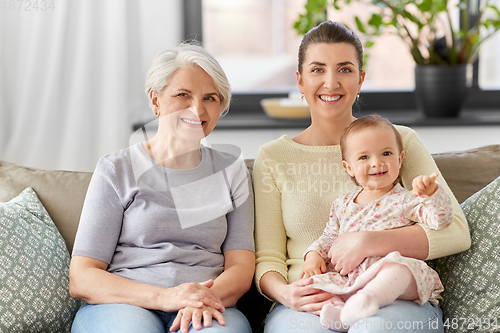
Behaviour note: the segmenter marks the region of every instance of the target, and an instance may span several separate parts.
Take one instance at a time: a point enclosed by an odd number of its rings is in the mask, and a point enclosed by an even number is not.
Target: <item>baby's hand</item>
[[[315,251],[311,251],[306,254],[304,263],[300,273],[300,278],[308,278],[315,275],[325,273],[326,271],[326,265],[324,261],[319,254]]]
[[[437,172],[429,176],[419,176],[414,179],[412,183],[413,190],[412,193],[415,197],[428,197],[433,195],[437,190],[438,186],[435,181],[438,176]]]

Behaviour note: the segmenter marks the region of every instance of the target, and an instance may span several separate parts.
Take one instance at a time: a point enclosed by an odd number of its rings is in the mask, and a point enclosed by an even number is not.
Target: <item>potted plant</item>
[[[368,20],[355,16],[356,26],[363,35],[366,49],[371,47],[378,36],[384,33],[395,33],[406,43],[415,62],[415,90],[418,102],[427,117],[446,117],[457,116],[465,99],[470,81],[467,77],[467,69],[477,58],[479,46],[500,29],[500,11],[488,0],[481,1],[475,0],[473,5],[466,0],[458,0],[454,2],[446,0],[334,0],[330,3],[326,0],[307,0],[306,14],[301,14],[294,26],[298,33],[303,34],[320,22],[325,20],[328,6],[336,10],[355,2],[373,5],[375,10]],[[454,14],[460,14],[460,23],[451,20]]]

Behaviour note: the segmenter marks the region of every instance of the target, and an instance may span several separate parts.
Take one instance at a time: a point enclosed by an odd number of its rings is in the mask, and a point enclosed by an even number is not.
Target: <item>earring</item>
[[[158,116],[159,114],[159,112],[155,112],[155,116]]]
[[[304,101],[304,94],[301,94],[301,100]]]
[[[360,96],[359,92],[356,97],[356,101],[358,101]]]

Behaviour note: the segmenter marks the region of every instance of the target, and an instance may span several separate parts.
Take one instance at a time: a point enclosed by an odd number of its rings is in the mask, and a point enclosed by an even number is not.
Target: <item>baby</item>
[[[435,181],[437,174],[416,177],[413,181],[413,192],[406,190],[397,181],[404,154],[401,136],[390,122],[379,116],[365,116],[351,123],[345,130],[341,138],[342,162],[344,168],[361,188],[344,194],[335,200],[331,209],[330,218],[322,235],[308,249],[304,255],[304,263],[300,277],[313,277],[314,283],[310,286],[333,293],[331,303],[324,305],[320,313],[321,323],[325,327],[344,332],[358,319],[375,315],[381,307],[385,306],[397,299],[413,300],[422,305],[428,301],[437,304],[436,296],[443,290],[438,274],[422,261],[401,256],[398,252],[392,252],[384,257],[369,257],[345,277],[335,270],[335,264],[330,261],[328,254],[330,247],[339,235],[345,232],[370,231],[398,228],[415,223],[420,223],[437,230],[449,226],[453,218],[451,201],[441,186]]]

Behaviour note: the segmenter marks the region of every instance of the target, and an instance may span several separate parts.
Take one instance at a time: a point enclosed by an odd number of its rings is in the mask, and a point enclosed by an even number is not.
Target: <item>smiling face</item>
[[[337,117],[343,115],[352,116],[351,108],[354,103],[363,83],[365,74],[360,71],[360,66],[356,50],[354,46],[347,43],[319,43],[315,44],[311,44],[307,49],[301,72],[297,71],[297,79],[300,92],[305,96],[306,100],[310,107],[312,116],[329,117]]]
[[[384,125],[378,125],[365,128],[357,132],[351,133],[346,137],[345,150],[343,165],[351,177],[355,177],[356,181],[366,190],[373,191],[378,191],[386,193],[391,190],[398,176],[404,154],[400,149],[393,130],[389,127]]]
[[[170,82],[159,95],[154,89],[150,93],[150,97],[153,110],[160,118],[160,129],[171,131],[170,134],[174,133],[178,136],[190,141],[199,141],[204,137],[211,133],[218,121],[220,114],[220,98],[213,79],[204,70],[197,66],[180,67],[173,76]]]

